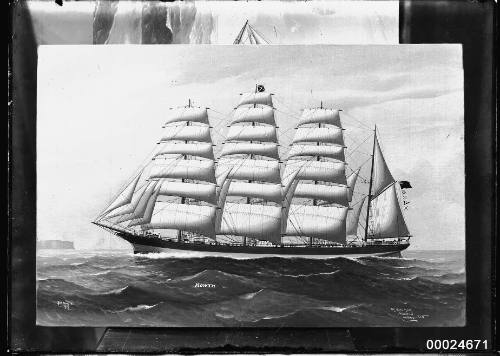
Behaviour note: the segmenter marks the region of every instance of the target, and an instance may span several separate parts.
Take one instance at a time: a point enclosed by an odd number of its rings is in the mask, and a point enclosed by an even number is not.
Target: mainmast
[[[372,152],[371,161],[371,168],[370,179],[367,206],[366,222],[365,229],[364,239],[365,243],[367,241],[368,233],[369,217],[372,193],[373,174],[374,168],[375,149],[376,135],[376,126],[375,126]]]
[[[251,93],[242,94],[241,99],[233,114],[218,162],[217,171],[217,180],[220,187],[219,201],[220,215],[216,227],[219,234],[242,237],[242,244],[246,244],[247,238],[269,241],[275,243],[281,243],[280,227],[281,223],[281,182],[276,124],[271,94],[266,92],[263,86],[257,85]],[[235,197],[244,198],[244,202],[232,200],[228,197]]]
[[[247,242],[247,237],[245,236],[243,236],[243,246],[246,246]],[[255,89],[254,93],[257,93],[259,85],[257,84],[255,84]],[[247,204],[251,204],[251,197],[247,197]],[[252,121],[251,123],[252,127],[255,127],[255,121]],[[252,154],[250,154],[250,159],[254,159],[254,155]],[[255,104],[254,102],[253,107],[256,108],[257,106],[256,102]],[[248,180],[248,183],[252,183],[252,180]],[[248,142],[253,143],[252,139]],[[247,19],[246,25],[248,25],[248,21]]]

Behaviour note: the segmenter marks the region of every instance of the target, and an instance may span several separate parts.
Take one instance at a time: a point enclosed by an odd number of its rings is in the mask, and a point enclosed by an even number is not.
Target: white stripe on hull
[[[141,254],[157,254],[157,256],[151,255],[151,257],[166,258],[170,257],[173,258],[191,258],[214,257],[241,259],[272,258],[272,257],[289,258],[321,259],[328,259],[338,257],[353,258],[376,256],[399,255],[399,251],[359,254],[334,254],[334,253],[326,255],[301,255],[279,254],[254,254],[234,252],[228,253],[222,252],[200,251],[179,250],[175,249],[150,246],[137,244],[133,244],[134,253]]]

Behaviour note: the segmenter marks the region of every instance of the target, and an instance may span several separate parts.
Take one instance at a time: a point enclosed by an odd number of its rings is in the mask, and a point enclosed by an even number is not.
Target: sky
[[[253,90],[256,84],[263,84],[273,95],[283,155],[293,135],[293,129],[302,108],[319,105],[340,108],[346,138],[349,167],[356,167],[364,161],[363,154],[370,151],[372,130],[376,123],[382,150],[395,179],[411,181],[413,188],[408,190],[409,208],[403,212],[412,236],[412,249],[465,249],[463,106],[463,78],[461,46],[457,45],[290,46],[190,46],[182,45],[154,46],[113,45],[109,46],[39,46],[37,129],[37,238],[42,239],[62,238],[75,241],[76,248],[91,248],[104,239],[115,247],[128,246],[91,223],[148,158],[161,135],[161,128],[169,107],[184,106],[190,98],[196,105],[208,107],[215,144],[221,143],[232,110],[238,102],[240,93]],[[365,176],[369,166],[365,164],[362,171]]]

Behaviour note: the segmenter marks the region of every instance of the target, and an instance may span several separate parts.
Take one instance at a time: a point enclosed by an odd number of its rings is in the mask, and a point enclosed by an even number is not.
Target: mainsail
[[[219,197],[220,216],[217,220],[216,230],[220,235],[237,236],[243,237],[243,244],[246,244],[246,238],[251,238],[279,243],[281,239],[281,182],[277,135],[271,94],[263,91],[263,87],[257,86],[255,92],[244,94],[234,112],[220,156],[216,173],[218,185],[221,187]]]
[[[283,177],[283,184],[285,197],[283,215],[284,223],[282,227],[283,233],[290,236],[310,237],[310,245],[315,238],[341,243],[346,243],[346,219],[349,202],[349,193],[345,173],[345,160],[342,129],[339,110],[327,109],[322,107],[305,109],[300,117],[288,156]]]
[[[193,107],[190,101],[187,106],[170,110],[164,126],[164,133],[161,138],[160,145],[148,167],[143,170],[142,182],[133,181],[96,222],[106,223],[108,227],[145,230],[176,230],[180,241],[184,232],[192,233],[215,238],[216,194],[215,163],[207,111],[207,108]]]

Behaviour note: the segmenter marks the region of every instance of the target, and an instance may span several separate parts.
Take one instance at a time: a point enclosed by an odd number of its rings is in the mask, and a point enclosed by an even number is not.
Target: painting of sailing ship
[[[56,60],[64,47],[42,47],[41,81],[48,89],[39,99],[39,234],[58,229],[74,229],[77,249],[63,253],[39,250],[37,261],[37,323],[44,325],[216,326],[462,326],[465,319],[465,291],[463,201],[463,96],[460,46],[434,46],[198,46],[149,47],[146,51],[127,46],[110,49],[73,48],[65,65]],[[82,103],[81,119],[72,122],[82,137],[66,159],[58,146],[68,140],[53,139],[66,131],[62,120],[78,103]],[[86,191],[79,213],[59,209],[62,219],[40,206],[80,206],[53,192],[62,189],[80,194]],[[74,86],[91,85],[98,93],[87,89],[54,112],[51,91],[62,95]],[[247,21],[236,39],[260,41],[258,33]],[[81,73],[68,78],[72,57],[75,62],[87,57]],[[114,249],[102,246],[103,239],[113,239]]]

